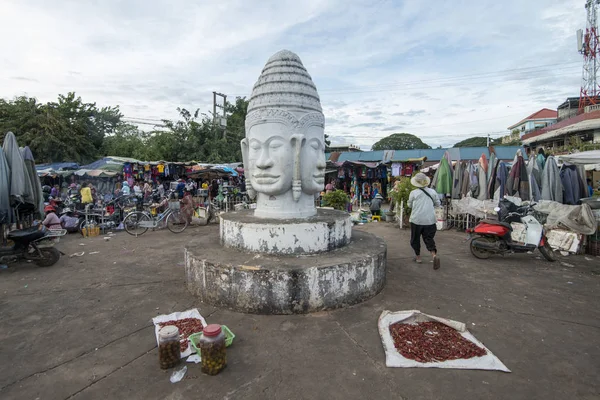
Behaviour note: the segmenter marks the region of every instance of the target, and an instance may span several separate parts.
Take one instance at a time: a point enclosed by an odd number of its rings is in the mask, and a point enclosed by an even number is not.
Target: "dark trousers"
[[[380,210],[371,210],[371,214],[375,216],[380,216],[381,214]]]
[[[422,235],[423,241],[428,251],[433,252],[437,251],[434,239],[437,229],[436,224],[430,225],[418,225],[411,222],[411,246],[414,250],[415,253],[418,257],[420,254],[421,245],[420,241]]]

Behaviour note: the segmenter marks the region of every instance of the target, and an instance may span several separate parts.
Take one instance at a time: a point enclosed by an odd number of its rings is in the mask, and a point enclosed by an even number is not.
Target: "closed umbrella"
[[[31,181],[25,167],[24,161],[18,146],[15,135],[11,132],[8,132],[5,137],[3,145],[3,149],[10,172],[9,178],[10,184],[10,200],[13,207],[22,203],[28,203],[34,206],[34,199]]]
[[[492,151],[490,155],[490,156],[488,164],[487,176],[488,182],[492,179],[492,175],[496,172],[497,162],[496,154]],[[489,193],[490,198],[493,198],[493,193]]]
[[[447,194],[451,194],[453,185],[452,174],[448,160],[446,157],[442,157],[437,173],[436,192],[446,195]]]
[[[545,161],[545,165],[543,169],[542,177],[541,198],[543,200],[550,200],[562,203],[563,201],[563,188],[558,167],[553,156],[549,156]]]
[[[454,166],[453,180],[452,199],[461,199],[462,183],[465,168],[464,163],[460,161],[456,161],[455,168]]]
[[[10,183],[9,178],[10,172],[4,153],[2,149],[0,149],[0,225],[7,224],[12,222],[12,210],[10,204]]]
[[[477,197],[478,200],[488,200],[487,174],[488,164],[485,154],[482,154],[479,160],[478,165],[478,173],[477,171],[479,189],[479,193]]]
[[[30,148],[27,146],[21,149],[21,153],[24,160],[25,165],[27,173],[32,186],[33,200],[35,207],[35,211],[41,219],[43,218],[44,200],[41,184],[38,176],[36,171],[34,158]]]

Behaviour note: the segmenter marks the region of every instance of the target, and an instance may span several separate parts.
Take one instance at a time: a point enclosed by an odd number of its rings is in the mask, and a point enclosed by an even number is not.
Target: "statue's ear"
[[[242,160],[244,168],[246,179],[246,188],[247,194],[250,199],[254,199],[256,196],[256,192],[253,190],[251,176],[249,172],[249,159],[248,155],[249,149],[249,144],[247,138],[241,139]]]
[[[305,136],[302,134],[293,134],[291,138],[291,143],[294,155],[293,175],[292,188],[293,199],[298,202],[300,198],[302,190],[301,171],[301,151],[305,141]]]

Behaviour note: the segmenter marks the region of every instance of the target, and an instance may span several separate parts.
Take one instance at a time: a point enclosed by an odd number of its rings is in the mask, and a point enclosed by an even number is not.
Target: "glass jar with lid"
[[[201,371],[209,375],[216,375],[227,366],[226,357],[226,348],[225,335],[222,330],[220,325],[216,324],[210,324],[203,329],[203,333],[198,342],[198,347],[201,353],[202,366]]]
[[[181,356],[180,343],[179,330],[176,326],[168,325],[160,329],[158,333],[159,343],[159,360],[161,369],[166,369],[174,367],[180,363]]]

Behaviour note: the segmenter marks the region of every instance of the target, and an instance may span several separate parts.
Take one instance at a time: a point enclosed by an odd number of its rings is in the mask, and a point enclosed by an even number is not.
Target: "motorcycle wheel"
[[[553,262],[557,260],[557,256],[556,253],[549,244],[547,239],[545,239],[544,244],[544,245],[539,247],[540,252],[547,261]]]
[[[56,248],[52,247],[47,247],[45,248],[40,248],[39,250],[42,254],[41,258],[35,260],[36,265],[43,267],[49,267],[53,265],[60,260],[60,252]]]
[[[479,237],[472,239],[470,243],[470,250],[473,256],[474,256],[479,259],[489,259],[492,254],[493,253],[485,249],[478,248],[474,245],[477,241],[484,242],[494,242],[495,240],[491,238]]]

